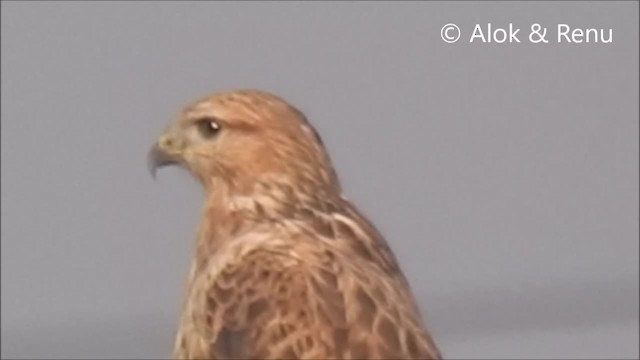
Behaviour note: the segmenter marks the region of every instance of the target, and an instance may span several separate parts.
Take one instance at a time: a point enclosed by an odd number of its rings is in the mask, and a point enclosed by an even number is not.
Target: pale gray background
[[[169,355],[202,197],[196,183],[178,169],[162,171],[154,183],[146,170],[146,153],[152,141],[185,103],[210,92],[242,87],[255,87],[276,92],[305,111],[325,140],[348,194],[378,225],[398,255],[424,311],[426,322],[448,358],[535,357],[638,358],[638,2],[463,3],[9,3],[2,1],[2,357],[161,357]],[[451,21],[459,25],[466,37],[475,23],[521,26],[521,41],[532,23],[614,28],[614,44],[445,44],[440,38],[440,28]]]

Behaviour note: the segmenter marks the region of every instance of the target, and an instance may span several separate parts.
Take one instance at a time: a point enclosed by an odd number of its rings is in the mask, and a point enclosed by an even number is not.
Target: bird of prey
[[[172,357],[183,359],[367,359],[371,358],[404,359],[440,359],[440,353],[426,329],[408,283],[390,248],[371,222],[345,197],[321,138],[302,112],[279,97],[265,91],[246,89],[216,93],[189,104],[158,139],[149,153],[150,168],[154,177],[156,168],[171,164],[179,165],[193,175],[203,187],[205,196],[201,221],[196,233],[195,249],[187,283],[187,290]]]

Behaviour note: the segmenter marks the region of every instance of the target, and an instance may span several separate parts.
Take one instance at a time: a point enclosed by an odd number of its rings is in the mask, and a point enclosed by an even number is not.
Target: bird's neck
[[[250,187],[238,187],[224,181],[213,181],[205,191],[207,195],[198,236],[196,255],[201,258],[207,258],[225,243],[236,240],[245,232],[258,226],[268,224],[275,225],[280,222],[296,218],[306,211],[312,210],[316,212],[333,212],[342,202],[338,187],[326,187],[316,186],[313,193],[306,192],[305,189],[295,188],[285,181],[280,182],[271,179],[267,182],[257,182]]]

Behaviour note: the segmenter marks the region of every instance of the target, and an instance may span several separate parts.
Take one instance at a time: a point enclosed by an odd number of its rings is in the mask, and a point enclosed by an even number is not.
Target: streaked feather
[[[337,177],[319,136],[301,112],[274,95],[253,89],[219,94],[202,99],[187,107],[167,133],[188,144],[176,157],[176,161],[190,171],[204,185],[206,201],[196,241],[196,249],[188,281],[187,294],[173,352],[174,358],[253,359],[324,359],[403,358],[438,359],[441,355],[424,325],[409,286],[390,248],[375,227],[344,197]],[[224,132],[218,140],[204,141],[193,134],[189,124],[205,115],[220,120]]]

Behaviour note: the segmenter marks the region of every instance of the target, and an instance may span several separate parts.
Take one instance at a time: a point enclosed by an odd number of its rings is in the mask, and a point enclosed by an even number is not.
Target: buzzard
[[[173,351],[173,358],[254,359],[326,359],[405,358],[438,359],[440,354],[422,320],[409,286],[390,248],[371,222],[344,196],[336,174],[320,137],[301,111],[275,95],[260,90],[240,90],[213,94],[188,105],[158,139],[148,155],[152,175],[161,166],[176,164],[188,170],[202,186],[205,196],[201,221],[197,230],[194,255],[188,276],[186,296]]]

